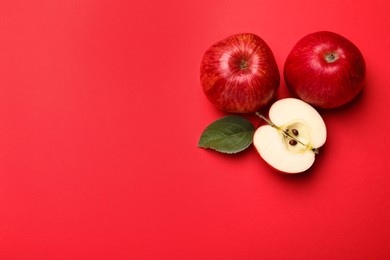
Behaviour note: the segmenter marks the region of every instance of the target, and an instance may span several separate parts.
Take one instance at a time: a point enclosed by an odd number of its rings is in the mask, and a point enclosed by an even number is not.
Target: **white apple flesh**
[[[326,125],[318,112],[310,105],[301,100],[293,98],[287,98],[275,102],[271,107],[269,113],[269,120],[260,114],[257,114],[269,124],[258,128],[254,134],[253,143],[262,158],[271,166],[279,171],[292,174],[306,171],[312,166],[315,160],[315,156],[318,152],[318,148],[324,145],[327,135]]]

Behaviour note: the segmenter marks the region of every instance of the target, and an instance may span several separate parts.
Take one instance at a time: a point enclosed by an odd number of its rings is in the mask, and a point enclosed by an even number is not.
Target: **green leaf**
[[[211,149],[218,151],[218,152],[232,154],[240,152],[244,150],[251,145],[253,137],[254,131],[255,130],[251,122],[240,116],[229,115],[217,120],[210,124],[203,132],[200,138],[198,146],[202,148]]]

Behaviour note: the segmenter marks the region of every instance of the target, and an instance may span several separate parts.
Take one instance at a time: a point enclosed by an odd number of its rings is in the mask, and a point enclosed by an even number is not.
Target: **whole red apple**
[[[308,35],[298,41],[288,56],[284,65],[284,78],[287,86],[292,93],[301,99],[319,108],[334,108],[345,104],[352,100],[363,89],[365,82],[365,74],[366,70],[365,61],[361,52],[351,41],[340,35],[332,32],[324,31],[320,31]]]
[[[206,95],[211,102],[223,111],[235,113],[249,113],[257,111],[271,102],[276,94],[280,81],[279,71],[273,54],[268,45],[257,35],[250,33],[239,34],[233,35],[214,44],[206,51],[201,62],[200,75],[201,84]]]

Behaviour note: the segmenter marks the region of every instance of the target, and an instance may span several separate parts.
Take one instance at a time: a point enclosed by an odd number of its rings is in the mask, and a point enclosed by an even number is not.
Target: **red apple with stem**
[[[250,33],[243,33],[230,36],[212,45],[205,53],[201,62],[200,75],[200,79],[203,90],[210,102],[223,111],[234,113],[251,113],[259,110],[270,103],[275,96],[280,82],[280,77],[278,68],[273,54],[269,46],[257,35]]]
[[[363,88],[365,83],[366,65],[362,54],[358,48],[350,41],[341,35],[327,31],[320,31],[308,35],[299,40],[289,54],[284,65],[284,78],[287,86],[292,93],[296,96],[310,104],[319,108],[333,108],[341,106],[351,101]]]

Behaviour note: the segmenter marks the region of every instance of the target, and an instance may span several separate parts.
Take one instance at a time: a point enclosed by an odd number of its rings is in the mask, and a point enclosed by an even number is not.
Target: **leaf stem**
[[[311,149],[315,154],[317,154],[319,153],[319,149],[317,148],[313,148],[309,145],[304,143],[298,139],[294,136],[290,134],[287,130],[283,130],[279,127],[274,124],[271,120],[267,119],[264,115],[259,112],[254,113],[266,122],[266,123],[280,131],[286,136],[297,142],[302,145],[306,147]]]

